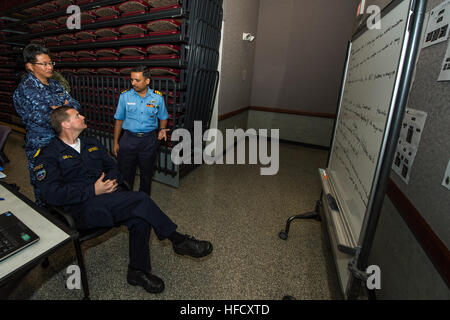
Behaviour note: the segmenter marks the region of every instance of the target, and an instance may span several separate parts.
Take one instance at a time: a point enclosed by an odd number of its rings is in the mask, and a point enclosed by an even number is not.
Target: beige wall
[[[324,113],[335,113],[336,109],[348,40],[350,39],[357,7],[357,1],[351,0],[261,0],[257,35],[254,73],[252,83],[251,105],[268,107]]]
[[[255,42],[242,41],[242,33],[249,32],[256,35],[260,0],[224,0],[223,6],[224,12],[224,20],[222,46],[223,45],[222,57],[221,80],[219,89],[218,114],[221,115],[250,106],[250,97],[254,64]],[[243,73],[245,73],[245,81],[243,78]]]
[[[299,115],[273,112],[264,112],[253,110],[248,111],[248,122],[247,127],[252,128],[257,130],[262,129],[279,129],[279,139],[325,147],[329,147],[333,130],[334,119]]]
[[[250,106],[258,106],[321,113],[335,113],[342,75],[347,43],[351,35],[357,4],[357,0],[342,0],[338,1],[324,0],[224,0],[224,15],[222,63],[217,105],[217,117]],[[270,112],[246,112],[248,119],[246,127],[260,127],[263,123],[268,129],[279,128],[281,139],[325,146],[329,146],[333,124],[333,119],[306,117],[299,115],[280,115]],[[219,122],[217,126],[221,128],[242,127],[242,116],[235,117]],[[255,42],[242,41],[242,32],[249,32],[255,35]],[[306,120],[310,125],[304,126]]]

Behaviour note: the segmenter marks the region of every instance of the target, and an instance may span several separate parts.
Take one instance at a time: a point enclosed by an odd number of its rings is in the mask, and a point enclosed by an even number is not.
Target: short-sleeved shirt
[[[159,124],[157,119],[165,120],[169,117],[162,94],[149,88],[145,97],[143,99],[135,90],[131,89],[121,94],[119,100],[116,112],[114,118],[118,120],[123,120],[123,129],[136,133],[141,133],[149,132],[158,128]]]

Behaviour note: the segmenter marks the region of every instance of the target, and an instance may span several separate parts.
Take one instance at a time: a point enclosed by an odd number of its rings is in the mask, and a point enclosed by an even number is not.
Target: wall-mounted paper
[[[425,112],[412,109],[406,109],[406,111],[402,125],[398,142],[397,148],[392,167],[393,171],[399,175],[407,185],[409,182],[410,174],[420,141],[427,115]]]
[[[426,34],[423,45],[423,48],[448,40],[450,17],[450,0],[448,0],[437,6],[430,11],[430,16],[428,21],[426,30]]]
[[[449,43],[441,68],[441,70],[439,76],[438,81],[449,81],[450,79],[450,43]]]

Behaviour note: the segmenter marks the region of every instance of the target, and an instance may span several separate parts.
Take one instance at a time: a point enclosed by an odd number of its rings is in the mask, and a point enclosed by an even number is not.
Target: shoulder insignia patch
[[[74,158],[71,156],[73,155],[65,155],[61,158],[66,159]]]
[[[160,91],[154,90],[154,94],[155,93],[161,96],[163,95]]]
[[[90,152],[91,152],[99,150],[98,147],[92,147],[87,150]]]
[[[45,179],[46,175],[46,170],[42,168],[38,172],[37,170],[36,177],[37,181],[41,181]]]
[[[34,158],[35,158],[40,154],[41,150],[40,148],[39,148],[33,157]]]
[[[34,167],[33,170],[34,171],[36,171],[43,168],[43,164],[41,164],[39,165]]]

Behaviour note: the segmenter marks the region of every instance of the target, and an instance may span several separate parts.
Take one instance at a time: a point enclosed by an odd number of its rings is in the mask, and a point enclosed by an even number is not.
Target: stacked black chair
[[[11,128],[7,126],[0,125],[0,164],[2,167],[5,163],[9,162],[9,160],[4,152],[4,147],[6,143],[8,137],[11,132]]]
[[[151,86],[163,94],[170,117],[169,124],[170,133],[179,128],[188,129],[192,134],[195,121],[201,121],[203,131],[209,129],[219,76],[217,69],[223,16],[222,0],[138,0],[134,1],[118,0],[76,1],[82,13],[81,30],[70,30],[66,25],[67,17],[66,8],[70,1],[33,1],[2,12],[2,16],[13,16],[20,21],[3,21],[3,28],[10,31],[0,35],[0,61],[12,68],[23,69],[21,63],[14,63],[20,55],[22,48],[30,42],[43,44],[49,48],[57,64],[56,69],[68,79],[72,89],[70,94],[82,104],[82,111],[87,117],[89,128],[85,133],[98,137],[108,150],[112,150],[113,138],[114,114],[120,93],[130,87],[127,77],[131,67],[142,64],[150,68],[153,76]],[[175,166],[171,160],[171,153],[174,146],[172,142],[162,143],[156,163],[156,172],[176,179],[187,165]],[[8,95],[0,105],[0,114],[10,123],[21,124],[14,110],[11,97],[16,84],[4,91]],[[10,68],[7,75],[14,81],[14,70]]]

